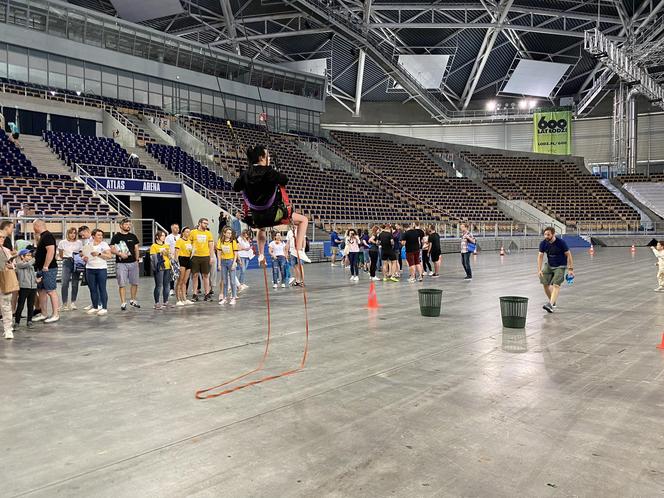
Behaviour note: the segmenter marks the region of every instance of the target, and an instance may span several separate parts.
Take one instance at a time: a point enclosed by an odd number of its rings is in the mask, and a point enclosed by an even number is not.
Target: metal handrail
[[[227,200],[221,197],[216,193],[182,172],[172,172],[179,177],[184,184],[191,183],[190,187],[218,206],[222,209],[225,209],[221,206],[225,205],[227,213],[231,218],[235,219],[234,213],[238,213],[239,207]]]
[[[79,164],[75,164],[76,173],[80,180],[88,187],[95,191],[95,193],[105,200],[108,205],[109,205],[119,213],[124,216],[131,216],[133,212],[130,208],[98,181],[95,177],[91,175]],[[87,181],[92,180],[92,185]]]
[[[109,169],[118,169],[124,171],[128,171],[132,175],[128,178],[124,177],[116,177],[119,179],[134,179],[148,181],[162,181],[157,179],[157,175],[155,173],[155,179],[151,180],[142,178],[137,178],[134,173],[139,171],[144,172],[149,172],[156,173],[150,169],[144,168],[139,168],[128,166],[114,166],[94,164],[82,163],[78,163],[78,165],[84,168],[88,166],[98,168],[104,168],[105,174],[101,176],[108,178],[117,178],[115,177],[106,175]]]

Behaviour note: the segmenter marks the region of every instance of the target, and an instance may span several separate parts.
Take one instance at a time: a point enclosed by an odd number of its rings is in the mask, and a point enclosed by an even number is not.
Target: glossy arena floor
[[[542,309],[543,293],[536,277],[535,251],[501,257],[485,252],[474,261],[475,281],[464,283],[458,255],[446,255],[443,277],[424,286],[444,288],[442,317],[426,319],[419,314],[416,289],[422,284],[377,283],[380,311],[364,310],[369,282],[350,283],[344,270],[325,264],[307,266],[312,348],[306,369],[301,373],[208,401],[194,400],[193,392],[253,368],[261,356],[265,324],[262,273],[250,272],[250,287],[234,309],[220,309],[216,302],[158,312],[150,307],[151,279],[142,281],[143,310],[119,312],[115,281],[109,281],[112,313],[103,319],[69,311],[58,324],[19,331],[15,340],[0,343],[2,382],[0,389],[0,496],[126,497],[499,496],[663,496],[664,490],[664,351],[656,349],[664,330],[664,293],[655,293],[655,258],[643,248],[633,257],[627,249],[604,249],[591,258],[585,253],[576,253],[577,282],[563,289],[557,313],[548,316]],[[275,336],[267,371],[272,373],[298,364],[304,334],[302,300],[298,290],[271,290]],[[526,334],[501,328],[498,297],[509,293],[531,297]],[[86,305],[88,291],[84,287],[78,304]]]

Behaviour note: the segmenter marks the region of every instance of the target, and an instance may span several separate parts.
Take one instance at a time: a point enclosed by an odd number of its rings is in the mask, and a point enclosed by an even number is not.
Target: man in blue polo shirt
[[[560,290],[560,287],[565,279],[565,272],[572,276],[574,275],[573,268],[573,260],[572,255],[565,241],[555,236],[555,230],[552,226],[544,229],[544,239],[540,244],[537,264],[540,281],[543,284],[545,293],[550,301],[542,307],[549,313],[553,313]],[[543,266],[544,254],[547,254],[547,261]]]
[[[336,263],[336,256],[339,249],[339,245],[342,241],[335,230],[330,233],[331,253],[332,253],[331,260],[331,266],[336,266],[335,261]]]

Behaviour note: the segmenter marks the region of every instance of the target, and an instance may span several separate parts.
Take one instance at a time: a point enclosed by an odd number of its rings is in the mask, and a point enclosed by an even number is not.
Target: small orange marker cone
[[[634,244],[632,244],[631,248],[631,252],[634,253],[636,252],[636,248]]]
[[[658,349],[660,349],[664,350],[664,332],[662,335],[662,340],[660,344],[658,345],[657,346]]]
[[[371,282],[369,292],[367,306],[368,309],[378,309],[380,305],[378,304],[375,286],[374,282]]]
[[[595,254],[594,247],[591,243],[591,245],[589,249],[589,253],[590,255],[594,255]]]
[[[501,244],[500,252],[500,256],[505,256],[505,253],[504,248]]]

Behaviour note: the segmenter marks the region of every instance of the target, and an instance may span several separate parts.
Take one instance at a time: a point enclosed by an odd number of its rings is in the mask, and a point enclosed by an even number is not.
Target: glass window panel
[[[164,61],[165,51],[164,40],[158,37],[154,39],[149,41],[149,49],[148,58],[151,60],[162,62]],[[148,42],[146,39],[146,45]]]
[[[48,78],[49,80],[48,85],[54,88],[66,88],[66,76],[65,74],[50,72],[49,70]]]
[[[193,71],[199,72],[203,72],[204,60],[204,56],[201,54],[196,53],[192,53],[191,58],[191,62],[190,69]]]
[[[160,93],[161,95],[162,91],[162,80],[155,78],[150,77],[148,81],[148,90],[151,92]]]
[[[129,87],[133,87],[134,82],[134,78],[133,73],[128,72],[124,71],[118,71],[118,85],[121,86]]]
[[[118,96],[117,98],[122,100],[133,101],[133,90],[130,88],[119,86],[118,89]]]
[[[210,103],[210,105],[213,101],[213,96],[212,92],[204,91],[202,93],[202,102],[205,103]]]
[[[206,115],[212,116],[213,114],[213,105],[209,103],[203,103],[202,106],[202,110],[201,112]]]
[[[149,95],[149,104],[152,105],[161,107],[162,105],[162,97],[161,93],[154,93],[150,92]]]
[[[48,32],[56,36],[62,37],[66,37],[66,31],[67,25],[66,12],[56,8],[50,8],[48,16]]]
[[[115,26],[110,26],[104,25],[104,47],[110,50],[118,51],[118,40],[119,34]]]
[[[189,94],[189,95],[190,100],[199,101],[200,103],[201,99],[201,91],[196,88],[190,87]]]
[[[215,75],[220,78],[227,79],[228,77],[229,65],[227,61],[225,60],[217,59],[217,62],[215,68]]]
[[[134,89],[134,101],[139,103],[148,104],[148,94],[146,91]]]
[[[15,79],[23,81],[28,81],[28,53],[26,49],[18,47],[9,46],[8,53],[8,70],[9,78]]]
[[[147,80],[144,76],[138,75],[134,75],[134,78],[133,85],[136,90],[147,90],[148,88],[148,84]]]
[[[85,64],[84,73],[86,80],[101,81],[101,70],[100,66],[86,62]]]
[[[85,42],[86,44],[99,47],[102,46],[103,34],[103,26],[98,22],[88,19],[87,23],[85,27]]]
[[[9,3],[9,22],[21,26],[27,26],[27,10],[25,7]],[[2,8],[7,8],[4,4]]]
[[[194,101],[190,100],[189,103],[189,108],[190,112],[199,113],[201,113],[201,102],[199,101]]]
[[[51,72],[66,74],[67,72],[67,63],[65,58],[57,55],[49,54],[48,70]]]
[[[85,79],[85,93],[86,93],[99,96],[100,94],[101,96],[101,82],[92,80]]]
[[[175,66],[177,62],[178,52],[178,46],[175,42],[168,40],[164,49],[164,55],[163,62],[166,64],[173,65]]]
[[[119,84],[118,83],[118,78],[117,74],[114,70],[106,68],[102,70],[102,81],[105,83],[111,83],[115,85]]]
[[[163,98],[163,109],[167,112],[173,112],[173,97],[170,95],[164,95]]]
[[[126,30],[120,32],[118,43],[118,50],[123,53],[128,54],[134,54],[134,44],[135,32]]]
[[[67,75],[67,81],[66,88],[73,91],[79,91],[84,92],[84,82],[83,78]]]
[[[68,76],[83,77],[84,75],[84,66],[83,62],[70,59],[68,59],[66,63],[66,70]]]
[[[3,61],[0,61],[0,77],[5,78],[9,77],[8,76],[7,71],[7,63]]]
[[[116,84],[109,83],[103,82],[102,85],[102,94],[103,96],[116,99],[118,95],[118,88]]]
[[[304,95],[304,81],[298,78],[295,80],[293,93],[296,95]]]
[[[70,12],[68,22],[68,39],[75,41],[82,42],[84,38],[84,33],[86,20],[84,16],[75,12]]]
[[[46,31],[46,27],[47,21],[46,11],[39,8],[31,4],[30,9],[28,22],[28,26],[32,29],[40,31]]]
[[[178,54],[177,63],[176,65],[179,67],[189,69],[191,62],[191,53],[187,51],[183,50],[180,50]]]
[[[29,68],[34,69],[47,70],[48,66],[48,55],[45,53],[33,50],[29,50]]]

